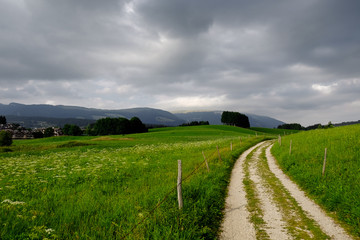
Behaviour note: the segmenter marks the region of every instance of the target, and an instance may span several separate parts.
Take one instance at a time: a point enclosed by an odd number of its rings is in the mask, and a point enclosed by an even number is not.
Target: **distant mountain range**
[[[117,110],[109,110],[71,106],[56,105],[56,106],[43,104],[35,105],[27,105],[15,103],[11,103],[8,105],[0,104],[0,115],[5,115],[8,121],[9,122],[22,123],[24,127],[31,127],[51,125],[61,126],[67,122],[73,124],[79,124],[83,126],[102,118],[111,117],[122,117],[130,119],[135,116],[140,118],[143,123],[154,125],[176,126],[185,122],[181,119],[169,112],[157,109],[147,108],[136,108]]]
[[[84,127],[94,122],[98,119],[108,117],[122,117],[130,119],[135,116],[140,118],[142,122],[148,125],[161,126],[177,126],[184,123],[194,121],[209,121],[210,124],[215,125],[221,125],[221,117],[222,111],[200,112],[172,113],[163,110],[150,108],[135,108],[116,110],[109,110],[71,106],[55,105],[57,106],[42,104],[29,105],[14,103],[7,104],[9,105],[0,104],[0,115],[6,116],[8,122],[14,123],[18,123],[25,127],[30,128],[56,126],[62,127],[65,123],[80,125],[78,126]],[[246,114],[249,118],[251,127],[258,127],[275,128],[279,125],[284,124],[284,122],[269,117],[250,114]]]

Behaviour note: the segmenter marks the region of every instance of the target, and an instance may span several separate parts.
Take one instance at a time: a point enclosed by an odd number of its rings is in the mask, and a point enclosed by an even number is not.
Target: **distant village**
[[[43,128],[31,129],[27,129],[23,127],[18,124],[10,123],[6,124],[0,124],[0,131],[4,130],[11,133],[13,139],[28,139],[44,137],[48,133],[53,136],[59,136],[63,135],[62,129],[57,127]]]
[[[95,123],[90,125],[85,128],[82,128],[75,124],[64,124],[62,128],[58,127],[29,128],[26,128],[18,123],[8,123],[6,117],[0,115],[0,132],[3,136],[6,131],[7,138],[18,139],[22,139],[45,138],[49,137],[66,135],[69,136],[81,136],[85,134],[90,136],[105,135],[116,135],[123,134],[140,133],[147,132],[148,128],[141,121],[138,117],[132,117],[130,120],[125,118],[105,118],[97,120]]]

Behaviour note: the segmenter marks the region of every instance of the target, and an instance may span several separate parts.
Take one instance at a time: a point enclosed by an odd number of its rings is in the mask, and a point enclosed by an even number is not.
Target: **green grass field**
[[[360,125],[353,125],[351,126],[339,127],[328,129],[322,129],[303,132],[288,136],[282,137],[281,147],[277,141],[272,150],[273,154],[278,160],[280,165],[285,172],[313,197],[316,201],[338,217],[342,222],[347,224],[355,235],[360,236],[360,135]],[[325,175],[322,177],[322,172],[325,150],[327,147],[327,157],[326,162]],[[291,155],[289,155],[290,141],[292,139],[292,148]]]
[[[251,130],[265,134],[269,134],[282,135],[280,136],[294,134],[300,132],[299,130],[280,129],[261,128],[257,127],[251,127]]]
[[[184,127],[152,129],[149,133],[120,136],[87,137],[57,137],[33,140],[16,140],[11,147],[0,149],[0,239],[202,239],[212,239],[216,238],[223,213],[226,189],[234,161],[245,149],[270,136],[255,136],[255,131],[227,126],[197,126],[195,127]],[[178,210],[176,192],[177,164],[179,158],[183,162],[183,179],[198,168],[183,184],[184,209]],[[202,150],[209,161],[210,173],[205,167]],[[218,158],[216,146],[219,146],[222,162]],[[234,150],[229,151],[231,142]]]

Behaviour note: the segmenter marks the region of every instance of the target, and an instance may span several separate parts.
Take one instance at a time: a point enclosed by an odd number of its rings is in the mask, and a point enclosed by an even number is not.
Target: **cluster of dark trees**
[[[327,125],[323,125],[319,123],[320,124],[315,124],[307,127],[303,127],[301,124],[297,123],[283,124],[278,126],[278,129],[282,129],[299,130],[306,130],[323,129],[332,128],[334,127],[332,123],[330,121]]]
[[[184,123],[181,125],[179,126],[193,126],[206,125],[210,125],[209,122],[210,121],[193,121],[189,123]]]
[[[237,112],[224,111],[222,114],[221,118],[221,122],[227,125],[231,125],[239,127],[248,128],[250,128],[250,123],[248,117],[244,114]]]
[[[7,121],[5,116],[0,116],[0,124],[7,124]]]
[[[278,126],[277,128],[280,129],[284,129],[299,130],[304,130],[306,129],[302,126],[300,125],[302,124],[295,123],[291,123],[289,124],[283,124]]]
[[[125,118],[111,118],[107,117],[109,118],[105,118],[97,120],[94,124],[89,125],[86,131],[88,135],[93,135],[91,136],[100,135],[114,135],[121,134],[140,133],[147,132],[148,130],[138,117],[134,117],[129,120]]]

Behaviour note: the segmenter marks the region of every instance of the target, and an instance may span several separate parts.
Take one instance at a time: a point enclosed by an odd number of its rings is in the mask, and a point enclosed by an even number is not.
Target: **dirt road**
[[[226,208],[224,221],[222,227],[221,239],[274,239],[278,240],[283,239],[342,239],[340,240],[352,239],[340,225],[339,225],[331,218],[316,204],[305,195],[279,168],[274,158],[270,152],[272,141],[267,141],[258,144],[243,153],[237,161],[234,167],[229,187],[228,197],[226,201]]]

